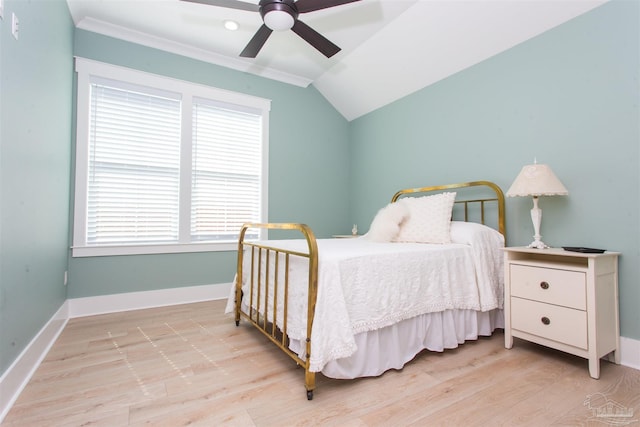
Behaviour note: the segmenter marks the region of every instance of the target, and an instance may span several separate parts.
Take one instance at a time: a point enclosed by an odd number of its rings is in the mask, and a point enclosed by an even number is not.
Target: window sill
[[[174,244],[143,245],[111,246],[94,246],[72,247],[72,257],[76,258],[85,257],[113,256],[134,255],[168,254],[206,252],[227,251],[233,251],[237,250],[237,242],[223,242],[219,243],[206,243]]]

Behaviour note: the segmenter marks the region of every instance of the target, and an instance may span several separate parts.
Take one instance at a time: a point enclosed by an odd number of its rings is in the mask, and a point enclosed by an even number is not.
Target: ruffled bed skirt
[[[338,379],[349,379],[361,377],[378,376],[390,369],[400,369],[424,349],[439,352],[457,347],[468,340],[475,340],[480,336],[490,336],[496,328],[504,328],[503,310],[494,310],[486,312],[480,312],[472,310],[449,310],[442,312],[424,314],[378,330],[357,334],[355,338],[358,350],[352,356],[327,363],[321,371],[325,376]]]

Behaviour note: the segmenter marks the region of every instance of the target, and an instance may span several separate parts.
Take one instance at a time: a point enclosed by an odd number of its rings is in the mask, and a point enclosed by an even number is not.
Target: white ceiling
[[[239,54],[262,23],[259,13],[199,4],[178,0],[66,0],[76,27],[205,61],[303,87],[313,84],[347,120],[352,120],[451,75],[563,23],[604,3],[609,0],[366,0],[299,15],[300,19],[343,49],[329,60],[291,31],[273,32],[255,59],[239,58]],[[224,29],[223,21],[230,19],[239,23],[240,28],[234,32]],[[245,0],[257,4],[259,0]]]

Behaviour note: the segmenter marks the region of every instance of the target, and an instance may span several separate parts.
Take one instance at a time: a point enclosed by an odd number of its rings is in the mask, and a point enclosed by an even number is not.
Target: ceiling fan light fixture
[[[292,28],[294,24],[294,17],[289,13],[285,11],[279,10],[273,10],[268,12],[264,16],[264,24],[269,28],[274,31],[283,31],[288,30]]]

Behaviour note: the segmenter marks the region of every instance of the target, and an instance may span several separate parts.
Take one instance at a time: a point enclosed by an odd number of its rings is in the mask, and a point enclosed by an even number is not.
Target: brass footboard
[[[237,270],[235,289],[235,315],[236,325],[239,325],[241,317],[246,319],[257,328],[285,353],[305,369],[305,385],[308,399],[312,400],[315,387],[315,372],[310,372],[311,336],[317,294],[318,272],[318,253],[316,239],[311,229],[306,224],[288,223],[250,223],[243,226],[239,235]],[[292,257],[308,258],[308,306],[305,343],[306,347],[304,359],[290,349],[287,330],[289,283],[289,262]],[[269,242],[258,242],[244,241],[248,229],[268,229],[291,230],[301,232],[307,242],[308,251],[299,252],[277,248],[277,240]],[[241,309],[243,294],[242,286],[245,276],[248,280],[246,312]],[[250,256],[250,272],[243,271],[245,264],[244,256]],[[277,311],[280,306],[281,311],[282,324],[278,325],[280,315]],[[283,301],[278,301],[279,295],[283,296]]]

